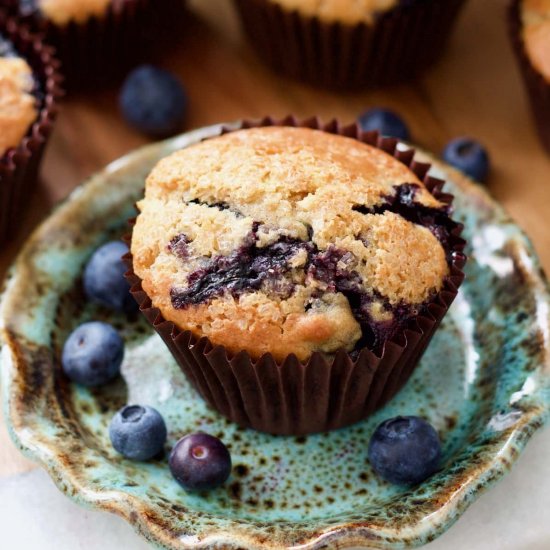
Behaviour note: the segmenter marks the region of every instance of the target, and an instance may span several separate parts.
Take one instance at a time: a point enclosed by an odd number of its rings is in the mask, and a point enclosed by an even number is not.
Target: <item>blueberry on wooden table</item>
[[[62,366],[65,373],[72,381],[82,385],[92,387],[102,385],[110,381],[119,375],[124,353],[124,343],[117,331],[110,325],[100,322],[89,322],[81,325],[71,333],[64,345],[62,355]]]
[[[196,433],[185,436],[176,443],[170,455],[169,464],[172,474],[181,486],[188,491],[195,491],[212,490],[222,485],[228,478],[231,472],[232,465],[230,453],[222,441],[215,437],[204,433]]]
[[[407,141],[410,139],[410,132],[408,127],[404,120],[397,114],[390,110],[382,108],[373,108],[363,113],[358,119],[358,123],[362,131],[377,131],[383,136],[392,137],[400,140]]]
[[[467,137],[461,137],[452,140],[447,144],[443,152],[443,158],[447,163],[461,171],[473,179],[479,182],[485,182],[489,173],[490,163],[489,156],[486,150],[482,144],[475,140]]]
[[[161,138],[176,134],[182,128],[188,103],[186,93],[179,79],[170,72],[151,65],[144,65],[131,72],[124,83],[120,94],[119,103],[121,111],[127,122],[141,132],[152,137]]]
[[[167,429],[163,418],[157,410],[148,406],[130,405],[124,407],[116,413],[109,426],[109,434],[112,444],[116,451],[129,459],[139,461],[146,461],[156,456],[163,450],[167,437]]]
[[[368,451],[369,460],[375,472],[388,482],[400,485],[407,485],[418,484],[432,475],[440,466],[442,457],[441,444],[436,430],[427,422],[421,418],[412,416],[406,417],[399,416],[385,421],[378,426],[371,438]]]
[[[121,312],[132,313],[137,311],[138,305],[130,293],[130,285],[123,276],[127,269],[122,258],[129,250],[127,245],[118,241],[113,241],[102,246],[96,250],[84,269],[83,280],[84,290],[88,299],[110,309]]]

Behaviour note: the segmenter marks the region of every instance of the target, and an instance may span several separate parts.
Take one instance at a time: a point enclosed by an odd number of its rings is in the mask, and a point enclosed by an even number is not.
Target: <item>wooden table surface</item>
[[[335,117],[351,123],[361,111],[372,106],[385,105],[402,113],[412,129],[414,141],[426,149],[439,152],[448,140],[458,135],[471,135],[487,145],[492,159],[492,171],[488,184],[490,190],[532,238],[546,269],[550,269],[550,157],[545,156],[533,129],[523,88],[507,37],[505,14],[506,0],[469,0],[441,62],[417,82],[389,89],[349,94],[340,94],[313,89],[278,77],[262,65],[244,39],[229,0],[190,0],[195,15],[182,30],[181,43],[167,49],[162,65],[180,75],[189,93],[190,105],[187,128],[247,117],[282,116],[291,113],[305,117],[316,113],[326,119]],[[0,275],[4,272],[27,235],[52,207],[87,177],[106,164],[148,141],[127,127],[118,112],[116,89],[66,98],[43,167],[43,179],[10,243],[0,251]],[[4,424],[0,421],[0,476],[33,468],[9,443]]]

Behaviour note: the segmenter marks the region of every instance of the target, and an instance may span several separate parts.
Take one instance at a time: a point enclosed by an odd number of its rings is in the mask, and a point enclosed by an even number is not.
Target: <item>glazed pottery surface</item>
[[[420,151],[417,158],[433,163],[432,174],[447,180],[446,190],[455,195],[456,218],[465,224],[464,236],[469,242],[465,284],[410,381],[393,400],[366,421],[335,432],[304,437],[277,437],[239,428],[209,409],[187,382],[165,346],[142,318],[129,319],[86,304],[79,281],[84,264],[100,243],[123,236],[144,186],[144,178],[157,160],[171,152],[219,132],[219,125],[201,129],[145,148],[115,162],[74,192],[31,237],[9,274],[1,305],[3,403],[11,434],[22,451],[45,467],[61,490],[80,503],[116,513],[127,519],[143,536],[162,548],[184,548],[309,549],[343,547],[396,548],[427,543],[448,528],[478,495],[508,470],[534,431],[545,422],[550,406],[550,315],[548,287],[529,240],[484,191],[463,176]],[[134,463],[120,457],[110,446],[107,426],[114,412],[126,402],[153,405],[165,416],[169,430],[168,448],[187,432],[202,430],[222,438],[231,450],[234,467],[226,486],[206,494],[188,494],[173,481],[165,457],[146,463]],[[411,488],[390,486],[375,476],[367,460],[367,442],[377,424],[390,416],[412,414],[426,417],[440,432],[444,450],[443,469],[422,485]],[[127,342],[122,379],[100,389],[89,390],[69,383],[60,369],[60,350],[69,332],[84,320],[103,319],[118,327]]]

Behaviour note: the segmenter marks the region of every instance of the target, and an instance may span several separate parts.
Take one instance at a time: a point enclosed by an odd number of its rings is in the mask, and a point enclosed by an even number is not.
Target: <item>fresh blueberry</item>
[[[109,426],[109,435],[114,448],[125,457],[134,460],[143,461],[148,460],[159,454],[163,450],[167,437],[167,430],[163,418],[158,411],[151,407],[147,406],[132,405],[124,407],[116,413]]]
[[[486,149],[480,143],[473,139],[465,137],[461,137],[452,140],[447,144],[443,152],[443,159],[451,165],[460,170],[473,179],[480,182],[485,182],[488,175],[490,163],[489,156]]]
[[[384,479],[394,484],[405,485],[417,484],[429,477],[439,468],[441,461],[441,444],[437,432],[431,425],[421,418],[411,416],[409,417],[396,417],[385,421],[378,426],[371,438],[368,451],[370,463],[375,471]]]
[[[85,268],[83,279],[84,289],[88,299],[111,309],[122,312],[131,313],[137,311],[138,307],[136,302],[130,293],[130,286],[124,277],[126,267],[121,257],[129,251],[126,244],[114,240],[102,246],[95,251]]]
[[[187,104],[187,98],[184,90],[179,80],[172,73],[150,65],[144,65],[131,72],[123,85],[119,101],[121,110],[127,121],[138,130],[153,137],[166,137],[177,133],[183,125]]]
[[[211,490],[220,486],[227,480],[231,472],[232,465],[229,451],[222,441],[210,435],[202,433],[186,435],[176,443],[170,455],[169,462],[170,469],[174,477],[183,488],[189,491]]]
[[[360,128],[364,131],[377,131],[383,136],[387,136],[396,138],[407,142],[410,138],[410,132],[406,123],[399,115],[387,109],[379,108],[374,108],[365,112],[359,117],[358,121]]]
[[[70,379],[77,383],[87,386],[97,386],[107,383],[118,375],[124,354],[124,343],[117,331],[110,325],[100,322],[89,322],[81,325],[71,333],[64,345],[62,355],[62,362],[63,370]]]

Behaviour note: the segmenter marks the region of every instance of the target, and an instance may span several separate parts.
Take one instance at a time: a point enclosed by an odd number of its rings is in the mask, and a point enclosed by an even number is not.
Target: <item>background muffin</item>
[[[44,33],[50,43],[56,47],[57,53],[63,65],[63,71],[70,86],[106,81],[115,77],[123,75],[124,70],[141,59],[144,53],[144,39],[151,24],[151,14],[154,9],[153,0],[10,0],[13,11],[34,29]]]
[[[394,394],[411,372],[452,298],[461,279],[453,256],[464,244],[457,238],[460,228],[448,216],[448,205],[430,193],[423,182],[424,171],[412,172],[407,166],[413,155],[396,153],[406,164],[392,158],[396,141],[388,140],[388,154],[375,147],[376,135],[363,135],[367,143],[317,130],[273,127],[240,131],[188,148],[161,161],[149,177],[132,238],[135,296],[192,381],[211,404],[237,422],[275,433],[304,433],[326,429],[359,420]],[[295,402],[290,396],[309,379],[340,377],[343,369],[355,375],[361,397],[334,426],[327,411],[318,412],[330,392],[338,394],[337,383],[319,393],[319,403],[291,426],[277,426],[276,417]],[[283,394],[268,404],[259,404],[258,399],[275,391]]]
[[[25,27],[17,24],[0,11],[0,241],[12,236],[18,227],[21,211],[37,179],[38,171],[43,152],[52,129],[57,110],[56,103],[61,94],[59,86],[60,78],[56,71],[59,63],[52,57],[50,49],[43,44],[40,37],[31,35]]]
[[[433,63],[441,53],[464,0],[413,0],[406,2],[395,0],[305,0],[235,0],[245,28],[255,48],[269,64],[282,73],[319,85],[336,88],[348,88],[396,83],[412,78]]]
[[[550,152],[550,0],[514,0],[511,5],[510,12],[510,27],[512,39],[519,64],[530,99],[535,122],[542,142],[546,149]]]

